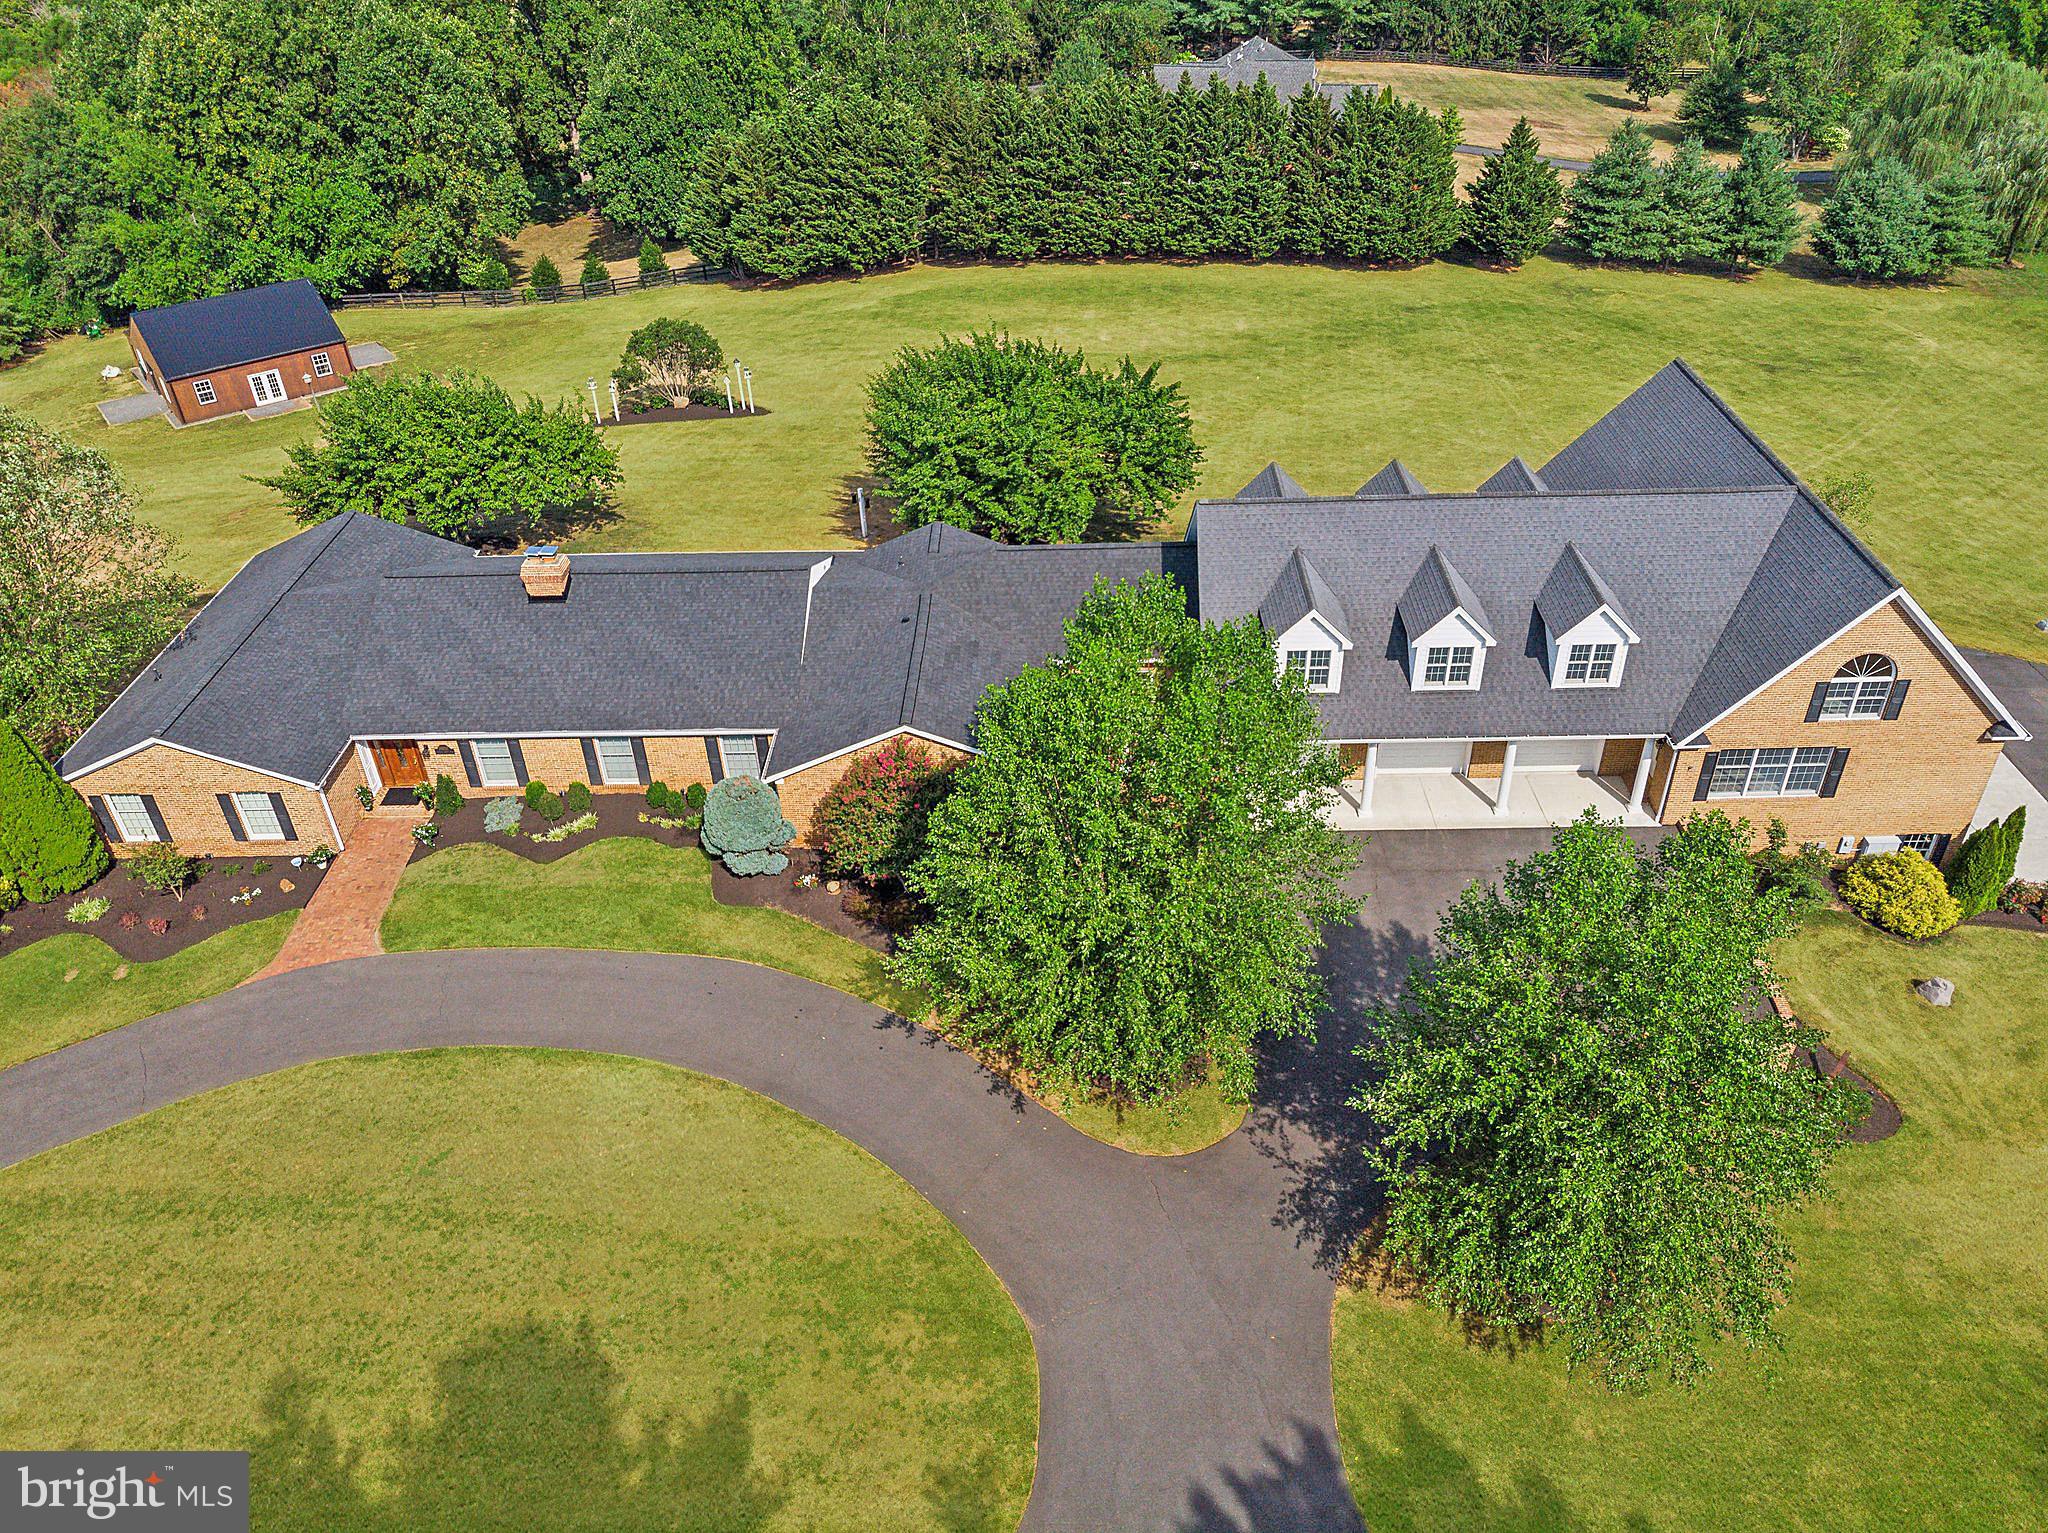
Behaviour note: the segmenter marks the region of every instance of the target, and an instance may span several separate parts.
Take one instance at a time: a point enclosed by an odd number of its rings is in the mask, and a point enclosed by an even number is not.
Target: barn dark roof
[[[346,344],[330,312],[310,281],[297,279],[169,306],[135,311],[130,321],[147,345],[161,374],[168,380],[181,379],[299,351]]]

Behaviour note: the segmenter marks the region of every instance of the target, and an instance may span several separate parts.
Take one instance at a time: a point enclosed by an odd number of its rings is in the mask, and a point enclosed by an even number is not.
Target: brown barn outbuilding
[[[162,398],[173,421],[187,424],[321,394],[342,387],[355,368],[344,339],[316,288],[304,278],[159,308],[138,310],[130,318],[129,337],[144,386]]]

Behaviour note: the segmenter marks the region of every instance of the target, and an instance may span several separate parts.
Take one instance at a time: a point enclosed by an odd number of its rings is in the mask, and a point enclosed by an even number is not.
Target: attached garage
[[[1380,772],[1412,772],[1463,773],[1467,768],[1471,742],[1466,740],[1402,741],[1380,743],[1375,761]]]
[[[1590,775],[1598,774],[1604,743],[1601,737],[1531,739],[1518,742],[1515,765],[1518,770],[1542,770],[1573,771]]]

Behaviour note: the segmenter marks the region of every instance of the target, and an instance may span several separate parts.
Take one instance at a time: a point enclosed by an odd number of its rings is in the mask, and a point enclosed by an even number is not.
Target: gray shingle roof
[[[1535,608],[1554,636],[1563,634],[1605,606],[1630,629],[1635,627],[1609,586],[1587,562],[1574,544],[1568,542],[1537,595]]]
[[[1395,606],[1410,643],[1460,608],[1470,620],[1498,638],[1477,595],[1436,543],[1430,544]]]
[[[1348,640],[1350,624],[1343,602],[1301,550],[1296,549],[1283,566],[1272,587],[1258,609],[1259,620],[1269,633],[1277,637],[1286,632],[1313,610]]]
[[[129,321],[143,337],[164,378],[175,380],[298,351],[345,344],[342,335],[317,290],[303,278],[168,306],[136,311]]]
[[[1309,493],[1276,462],[1270,462],[1238,492],[1237,500],[1304,498]]]
[[[1305,88],[1317,83],[1317,66],[1312,58],[1287,52],[1261,37],[1255,37],[1216,59],[1154,66],[1153,77],[1162,90],[1176,91],[1185,75],[1197,90],[1206,87],[1212,78],[1220,79],[1225,86],[1252,85],[1263,75],[1282,99],[1298,95]]]
[[[1517,454],[1478,487],[1481,493],[1539,493],[1549,488],[1546,482]]]
[[[1740,488],[1793,482],[1793,478],[1681,359],[1667,365],[1542,467],[1543,481],[1557,491],[1723,487]]]
[[[1393,458],[1361,486],[1357,492],[1358,497],[1406,495],[1416,496],[1428,493],[1422,482],[1397,458]]]

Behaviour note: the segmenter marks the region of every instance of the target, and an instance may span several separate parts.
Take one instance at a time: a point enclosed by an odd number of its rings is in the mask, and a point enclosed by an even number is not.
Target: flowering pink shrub
[[[161,915],[148,919],[147,928],[153,935],[162,936],[168,933],[170,926],[169,920]]]
[[[921,741],[900,736],[855,759],[819,803],[813,820],[827,860],[833,870],[873,879],[900,878],[922,852],[931,811],[948,790],[951,768],[939,762]]]

